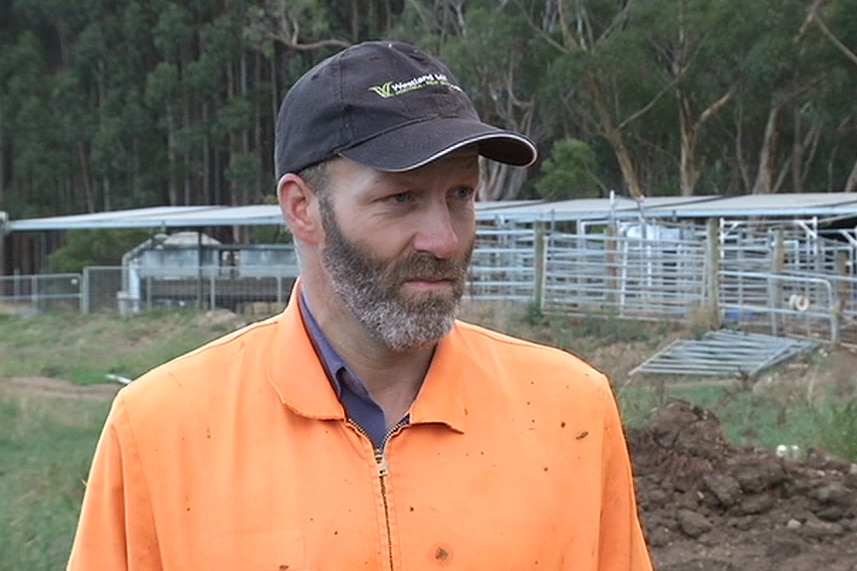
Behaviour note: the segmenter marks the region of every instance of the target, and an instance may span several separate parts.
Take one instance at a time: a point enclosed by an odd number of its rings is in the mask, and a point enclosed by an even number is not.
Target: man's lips
[[[412,288],[431,291],[430,290],[444,289],[449,288],[454,286],[456,282],[456,278],[450,277],[412,277],[404,280],[403,284]]]

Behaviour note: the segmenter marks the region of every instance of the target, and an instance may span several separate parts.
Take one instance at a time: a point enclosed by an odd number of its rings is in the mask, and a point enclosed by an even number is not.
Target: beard
[[[400,261],[389,261],[376,257],[366,248],[346,237],[337,222],[331,205],[325,197],[319,202],[322,224],[326,234],[326,243],[322,250],[322,262],[331,279],[332,287],[352,313],[369,333],[392,351],[403,352],[435,343],[447,334],[453,327],[464,291],[467,272],[474,244],[473,239],[461,258],[451,259],[439,259],[428,253],[413,252]],[[402,285],[410,279],[449,280],[454,287],[435,292],[406,293]]]

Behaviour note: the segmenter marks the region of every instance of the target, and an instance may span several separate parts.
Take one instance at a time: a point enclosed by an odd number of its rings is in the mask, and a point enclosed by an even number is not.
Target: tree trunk
[[[212,162],[213,184],[213,204],[220,205],[225,205],[223,193],[223,176],[224,176],[221,157],[223,156],[215,145],[212,149]]]
[[[102,177],[103,195],[103,208],[106,213],[112,211],[112,194],[110,178],[106,175]]]
[[[171,115],[168,121],[168,139],[167,143],[168,147],[168,201],[170,206],[175,206],[179,205],[179,191],[177,179],[178,163],[178,156],[174,124]],[[172,113],[168,109],[168,113]]]
[[[6,205],[6,180],[10,173],[6,173],[6,166],[8,158],[7,157],[7,152],[4,133],[3,117],[1,112],[0,115],[0,205]],[[0,264],[0,275],[3,275],[3,266]],[[0,241],[4,240],[2,234],[0,234]],[[0,243],[0,249],[2,249],[2,243]]]
[[[730,90],[709,106],[694,120],[691,102],[686,96],[679,94],[680,104],[680,114],[681,152],[680,161],[681,165],[680,182],[682,196],[691,196],[695,194],[695,189],[701,175],[696,155],[696,151],[699,133],[705,122],[713,116],[734,97],[734,90]]]
[[[479,201],[495,201],[516,199],[520,198],[521,189],[527,178],[527,169],[515,168],[508,165],[491,161],[482,161],[480,178],[481,182],[478,194]]]
[[[260,155],[265,147],[263,140],[263,134],[264,132],[262,123],[263,119],[262,108],[263,104],[259,101],[254,100],[253,111],[254,115],[253,124],[253,135],[252,148],[254,153]],[[258,170],[252,182],[253,188],[253,203],[261,202],[262,198],[268,191],[268,185],[263,184],[264,179]],[[254,64],[254,77],[253,86],[264,85],[264,60],[261,54],[257,52]],[[264,161],[260,164],[264,165]]]
[[[210,137],[207,131],[202,142],[202,191],[204,204],[216,204],[212,191],[211,176],[212,178],[211,167],[211,159],[210,155],[211,151]],[[202,121],[204,125],[209,125],[209,104],[204,102],[201,109]]]
[[[774,101],[769,113],[759,157],[757,176],[751,194],[771,194],[774,190],[775,175],[781,128],[780,124],[783,111],[783,103]]]
[[[699,177],[696,161],[696,150],[698,131],[691,115],[691,104],[687,97],[681,96],[679,108],[681,143],[680,156],[680,188],[682,196],[693,196]]]
[[[95,212],[95,201],[92,180],[91,181],[89,158],[86,143],[83,139],[78,139],[77,143],[78,157],[81,170],[80,176],[83,193],[86,212],[91,213]]]
[[[855,157],[855,162],[845,184],[844,191],[849,192],[853,192],[857,191],[857,157]]]
[[[352,0],[350,3],[350,33],[351,37],[350,40],[353,44],[359,41],[360,33],[359,20],[360,22],[360,4],[359,0]]]
[[[192,154],[187,149],[186,145],[182,152],[182,181],[183,199],[182,204],[188,206],[194,204],[193,193],[193,182],[192,180],[193,174],[191,166],[192,164],[191,160]],[[189,126],[191,123],[190,97],[185,97],[183,103],[183,113],[182,122],[184,126]]]
[[[810,168],[815,158],[823,128],[823,120],[819,117],[815,117],[810,128],[802,135],[801,128],[802,124],[800,111],[798,109],[795,113],[795,129],[791,163],[793,191],[799,193],[805,192],[805,185],[810,172]]]
[[[629,195],[634,198],[642,198],[645,194],[642,189],[636,167],[624,140],[621,130],[617,128],[609,111],[605,96],[598,79],[591,74],[587,74],[587,84],[599,117],[599,126],[603,135],[610,145],[617,159]]]

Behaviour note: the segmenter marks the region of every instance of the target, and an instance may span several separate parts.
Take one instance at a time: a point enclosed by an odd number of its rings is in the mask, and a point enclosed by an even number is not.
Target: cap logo
[[[409,80],[404,82],[396,82],[390,81],[383,84],[369,87],[369,89],[384,99],[401,95],[408,92],[424,88],[430,86],[442,85],[455,90],[462,91],[460,87],[450,82],[445,74],[429,73]]]

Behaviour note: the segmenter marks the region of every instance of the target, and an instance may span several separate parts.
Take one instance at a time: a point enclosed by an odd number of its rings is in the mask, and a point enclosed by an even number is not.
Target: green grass
[[[851,460],[857,462],[857,397],[853,397],[845,401],[835,399],[827,406],[817,411],[815,416],[816,442],[821,442],[829,452]]]
[[[590,318],[570,319],[543,316],[525,308],[505,307],[499,315],[481,308],[467,318],[519,336],[556,345],[581,355],[613,378],[626,424],[643,426],[667,398],[682,398],[715,411],[729,442],[773,448],[779,444],[819,445],[833,453],[857,460],[857,400],[853,374],[857,361],[836,363],[834,355],[811,357],[792,383],[775,383],[767,390],[751,390],[748,384],[687,379],[672,383],[652,379],[627,382],[627,372],[678,332],[663,324],[647,324]],[[0,390],[0,569],[33,570],[63,569],[70,548],[90,460],[109,402]],[[156,312],[125,318],[108,315],[51,314],[28,317],[0,316],[0,377],[36,375],[68,379],[83,384],[103,381],[106,372],[135,377],[146,370],[243,324],[247,320],[224,313]],[[805,378],[819,379],[815,389],[807,389]]]
[[[0,395],[0,519],[0,569],[19,570],[51,570],[64,568],[72,541],[83,491],[83,485],[99,431],[110,403],[80,399],[65,399],[44,396]]]
[[[710,384],[697,380],[697,384],[688,383],[677,386],[654,384],[630,387],[620,391],[618,396],[625,421],[630,426],[645,426],[662,403],[669,398],[683,399],[715,412],[720,422],[725,437],[730,443],[774,449],[780,444],[797,444],[805,450],[810,447],[821,446],[831,452],[855,459],[857,450],[848,448],[849,438],[857,437],[857,420],[849,426],[842,421],[850,416],[835,394],[824,394],[811,401],[781,394],[756,394],[738,383]],[[850,409],[857,415],[857,404],[852,404]]]
[[[84,315],[73,313],[42,314],[30,317],[0,317],[0,377],[23,376],[42,376],[67,379],[80,383],[104,382],[107,372],[133,378],[156,365],[196,347],[239,326],[244,320],[224,314],[204,314],[189,312],[162,312],[158,311],[124,318],[107,314]]]
[[[0,386],[0,570],[52,570],[65,568],[78,516],[80,504],[92,454],[110,403],[102,400],[53,396],[35,391],[25,394],[19,390],[3,392]],[[225,313],[203,314],[187,312],[153,312],[126,318],[102,314],[54,313],[26,317],[0,315],[0,377],[41,376],[71,380],[81,384],[104,382],[106,373],[114,373],[133,378],[156,365],[196,347],[241,325],[245,320]]]

